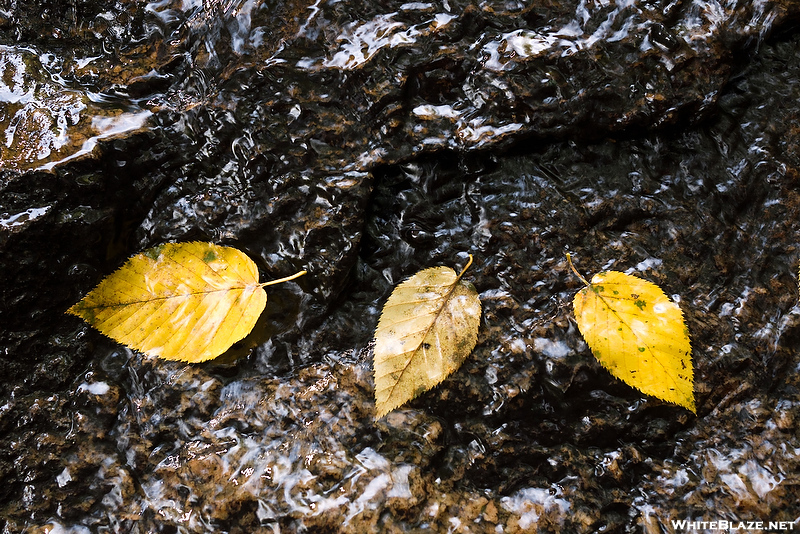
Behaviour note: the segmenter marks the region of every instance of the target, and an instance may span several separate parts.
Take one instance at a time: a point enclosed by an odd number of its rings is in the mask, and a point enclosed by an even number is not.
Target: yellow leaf
[[[647,394],[696,412],[693,390],[693,373],[690,341],[680,308],[669,299],[656,284],[613,270],[595,275],[587,286],[578,292],[574,299],[574,310],[579,329],[598,361],[619,379]]]
[[[460,367],[476,344],[481,311],[480,301],[474,286],[460,280],[469,263],[457,276],[453,268],[437,267],[422,270],[396,287],[384,307],[375,335],[374,362],[376,407],[377,417],[381,417],[411,399],[435,386]]]
[[[130,258],[119,270],[109,276],[67,312],[80,317],[104,334],[132,348],[152,356],[190,362],[200,362],[215,358],[249,333],[266,305],[267,297],[263,287],[299,276],[305,271],[281,280],[259,284],[257,265],[242,252],[234,248],[199,242],[167,244],[147,250]]]

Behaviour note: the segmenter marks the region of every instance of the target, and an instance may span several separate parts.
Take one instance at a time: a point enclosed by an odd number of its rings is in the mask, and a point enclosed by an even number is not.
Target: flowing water
[[[800,308],[796,307],[800,219],[800,38],[796,3],[717,1],[424,2],[199,0],[50,2],[0,7],[0,281],[0,362],[6,379],[0,388],[0,522],[5,532],[674,532],[674,521],[792,521],[799,529]],[[270,289],[267,307],[251,335],[214,362],[192,365],[151,359],[119,346],[63,312],[131,254],[166,241],[204,240],[237,246],[256,261],[265,281],[308,269],[309,275]],[[571,300],[581,284],[566,267],[567,251],[585,276],[611,268],[656,282],[682,309],[692,338],[697,415],[645,396],[614,379],[593,359],[573,320]],[[465,276],[479,290],[483,311],[477,348],[445,383],[382,419],[375,421],[370,340],[383,303],[395,284],[426,266],[463,266],[471,253],[475,261]]]

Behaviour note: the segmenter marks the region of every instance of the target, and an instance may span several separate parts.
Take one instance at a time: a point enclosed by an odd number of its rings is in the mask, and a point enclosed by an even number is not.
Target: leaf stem
[[[571,254],[568,252],[566,256],[569,266],[572,270],[575,275],[587,286],[591,285],[590,284],[577,270],[574,266],[572,261],[571,258]]]
[[[458,275],[456,280],[460,280],[465,271],[469,268],[473,261],[473,257],[472,254],[469,254],[469,258],[467,263],[460,273]]]
[[[290,276],[274,280],[259,284],[259,286],[263,288],[263,287],[280,283],[292,280],[306,274],[308,272],[305,270],[303,270]]]

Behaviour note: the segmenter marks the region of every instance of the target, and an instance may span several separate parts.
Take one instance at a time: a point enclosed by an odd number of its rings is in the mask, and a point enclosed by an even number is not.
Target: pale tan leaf
[[[374,364],[376,408],[377,416],[381,417],[411,399],[435,386],[460,367],[476,344],[481,311],[480,301],[474,286],[460,280],[464,270],[458,276],[453,269],[446,267],[436,267],[422,270],[397,286],[385,304],[375,335]]]

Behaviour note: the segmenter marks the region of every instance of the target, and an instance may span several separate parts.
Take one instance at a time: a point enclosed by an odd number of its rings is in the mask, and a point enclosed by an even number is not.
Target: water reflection
[[[280,67],[274,74],[287,105],[265,103],[276,118],[270,129],[279,138],[317,142],[334,159],[358,163],[358,170],[412,153],[448,148],[484,148],[504,144],[522,134],[548,135],[564,126],[562,117],[591,111],[584,101],[603,97],[610,88],[623,100],[608,109],[607,123],[620,127],[647,117],[672,122],[678,109],[692,104],[711,105],[718,94],[719,80],[695,79],[696,91],[671,92],[670,86],[684,84],[681,72],[665,75],[646,69],[627,80],[627,66],[636,56],[663,64],[669,72],[688,62],[709,57],[731,40],[759,39],[781,15],[773,5],[763,1],[750,6],[699,1],[672,11],[669,25],[649,7],[633,0],[609,2],[578,2],[544,8],[529,6],[488,7],[482,17],[494,17],[491,27],[472,36],[467,30],[476,14],[456,2],[391,3],[351,13],[336,2],[258,4],[252,0],[201,3],[164,1],[148,3],[144,8],[146,24],[129,27],[136,18],[125,5],[101,15],[107,38],[131,39],[131,43],[103,45],[115,52],[109,56],[99,50],[62,57],[49,50],[4,47],[0,61],[12,85],[4,84],[6,147],[4,158],[13,168],[54,167],[91,148],[96,141],[124,131],[120,124],[109,134],[97,129],[94,118],[114,117],[120,113],[140,113],[136,102],[147,102],[150,109],[186,110],[201,105],[240,107],[249,99],[250,68],[262,74]],[[302,134],[308,125],[295,119],[298,107],[310,118],[319,113],[304,102],[309,85],[320,87],[330,105],[331,121],[340,123],[339,143]],[[387,70],[366,80],[354,93],[337,93],[348,72],[369,67]],[[379,116],[378,139],[364,143],[350,116]],[[92,94],[124,94],[126,84],[134,88],[138,97],[96,107]],[[407,55],[426,57],[424,64],[411,68]],[[398,133],[407,137],[407,148],[392,142]],[[141,117],[125,131],[136,131],[144,124]]]
[[[0,126],[4,131],[3,168],[10,170],[45,169],[49,170],[72,159],[90,155],[99,141],[141,129],[151,113],[145,109],[132,112],[103,105],[103,99],[86,91],[68,89],[57,72],[51,73],[40,60],[41,56],[32,49],[0,46],[0,108]],[[91,62],[86,60],[84,66]]]

